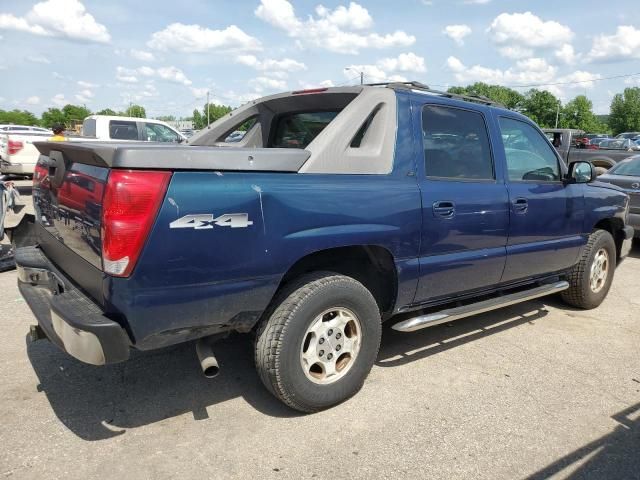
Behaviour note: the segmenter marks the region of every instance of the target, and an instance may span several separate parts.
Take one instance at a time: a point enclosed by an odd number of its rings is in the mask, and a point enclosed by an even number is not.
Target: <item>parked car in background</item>
[[[5,133],[45,133],[51,135],[54,133],[49,129],[41,127],[5,124],[6,125],[0,125],[0,134]]]
[[[179,143],[187,139],[187,137],[161,120],[142,118],[97,115],[92,115],[84,119],[82,127],[82,137],[100,140],[151,141],[149,142]]]
[[[635,154],[634,146],[628,149],[620,148],[611,148],[603,147],[603,144],[610,141],[609,139],[601,141],[598,149],[590,149],[578,143],[577,139],[584,137],[584,132],[580,130],[570,129],[543,129],[545,133],[565,162],[569,165],[577,161],[587,161],[594,166],[598,175],[602,174],[618,162],[626,158]]]
[[[640,132],[624,132],[619,134],[614,138],[619,139],[634,139],[640,138]]]
[[[29,127],[33,129],[23,130],[16,130],[9,128],[0,132],[0,173],[4,174],[32,176],[39,154],[36,148],[34,147],[33,142],[47,140],[53,133],[49,130],[38,127]]]
[[[635,238],[640,238],[640,154],[623,160],[599,177],[598,180],[604,182],[619,186],[629,195],[630,201],[630,207],[628,223],[635,229]]]
[[[599,148],[604,149],[615,150],[636,151],[640,150],[640,146],[636,142],[631,139],[627,138],[617,138],[615,139],[610,139],[603,141],[599,143]]]

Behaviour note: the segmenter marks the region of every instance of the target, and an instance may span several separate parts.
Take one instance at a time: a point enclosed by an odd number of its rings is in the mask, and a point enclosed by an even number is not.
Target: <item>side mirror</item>
[[[596,176],[595,171],[592,164],[588,162],[584,161],[577,161],[569,164],[569,171],[566,178],[567,183],[588,183],[595,180]]]

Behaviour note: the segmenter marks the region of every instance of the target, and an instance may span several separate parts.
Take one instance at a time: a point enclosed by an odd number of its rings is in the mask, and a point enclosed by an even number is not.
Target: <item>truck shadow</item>
[[[564,469],[572,468],[572,472],[561,476],[562,478],[573,479],[607,479],[640,478],[640,456],[637,451],[640,446],[640,402],[610,417],[619,424],[610,434],[603,436],[592,442],[557,460],[546,467],[529,476],[526,480],[542,480],[550,478],[556,478]]]
[[[634,239],[632,248],[629,254],[629,257],[634,258],[640,258],[640,239]]]
[[[241,396],[263,414],[278,417],[291,417],[300,415],[279,402],[264,388],[254,368],[252,346],[248,339],[237,336],[216,343],[216,354],[222,368],[220,375],[211,381],[202,375],[193,342],[152,352],[133,352],[129,361],[119,364],[97,367],[82,363],[63,353],[47,341],[31,343],[27,339],[27,351],[30,361],[39,380],[38,391],[45,393],[53,410],[62,423],[79,437],[89,441],[101,440],[124,434],[127,429],[139,427],[190,412],[196,421],[210,418],[206,408]]]
[[[494,334],[525,324],[532,324],[548,314],[544,303],[539,300],[533,300],[524,303],[463,319],[447,324],[443,324],[408,333],[398,332],[390,327],[403,318],[391,319],[385,324],[381,348],[376,363],[378,367],[396,367],[431,356],[481,338]]]
[[[201,374],[193,342],[150,352],[133,351],[130,360],[120,364],[97,367],[82,363],[65,354],[47,341],[31,343],[27,340],[27,354],[40,383],[37,388],[46,395],[54,412],[63,424],[79,437],[88,441],[101,440],[124,434],[128,430],[191,412],[194,420],[205,420],[209,418],[207,408],[226,401],[240,397],[263,414],[276,417],[293,417],[301,415],[282,404],[265,389],[255,371],[252,344],[248,338],[239,335],[230,337],[217,343],[215,351],[221,366],[221,374],[213,380],[207,379]],[[385,326],[381,350],[376,364],[381,367],[400,366],[489,335],[542,318],[548,313],[540,301],[532,301],[502,310],[461,320],[449,326],[441,325],[410,334],[397,332]]]

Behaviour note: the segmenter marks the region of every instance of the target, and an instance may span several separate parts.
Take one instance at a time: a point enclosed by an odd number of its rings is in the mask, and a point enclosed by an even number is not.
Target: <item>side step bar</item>
[[[402,321],[392,326],[393,329],[403,332],[411,332],[424,328],[456,320],[508,306],[548,295],[560,292],[569,288],[569,283],[566,281],[559,281],[551,284],[544,285],[531,289],[497,297],[471,304],[448,309],[433,313],[412,318]]]

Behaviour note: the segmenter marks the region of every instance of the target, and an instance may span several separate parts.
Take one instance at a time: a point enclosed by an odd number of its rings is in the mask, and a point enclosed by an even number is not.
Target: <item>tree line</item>
[[[509,109],[517,111],[529,117],[543,128],[573,128],[592,133],[611,133],[615,134],[626,131],[640,131],[640,87],[630,87],[615,95],[612,99],[609,116],[598,116],[594,114],[592,102],[584,95],[579,95],[565,104],[549,91],[534,89],[521,93],[507,87],[478,82],[465,87],[452,87],[447,91],[451,93],[484,97],[502,104]],[[68,104],[61,108],[50,108],[38,118],[31,112],[24,110],[0,111],[0,124],[38,125],[49,128],[56,123],[62,123],[68,128],[72,128],[93,112],[83,106]],[[230,106],[211,103],[203,106],[202,110],[194,109],[192,116],[184,119],[192,121],[195,129],[201,129],[207,126],[207,117],[211,123],[233,110]],[[130,105],[125,111],[118,111],[108,108],[95,112],[95,114],[125,116],[141,118],[146,117],[146,109],[140,105]],[[175,116],[169,115],[156,118],[166,121],[176,120]]]

